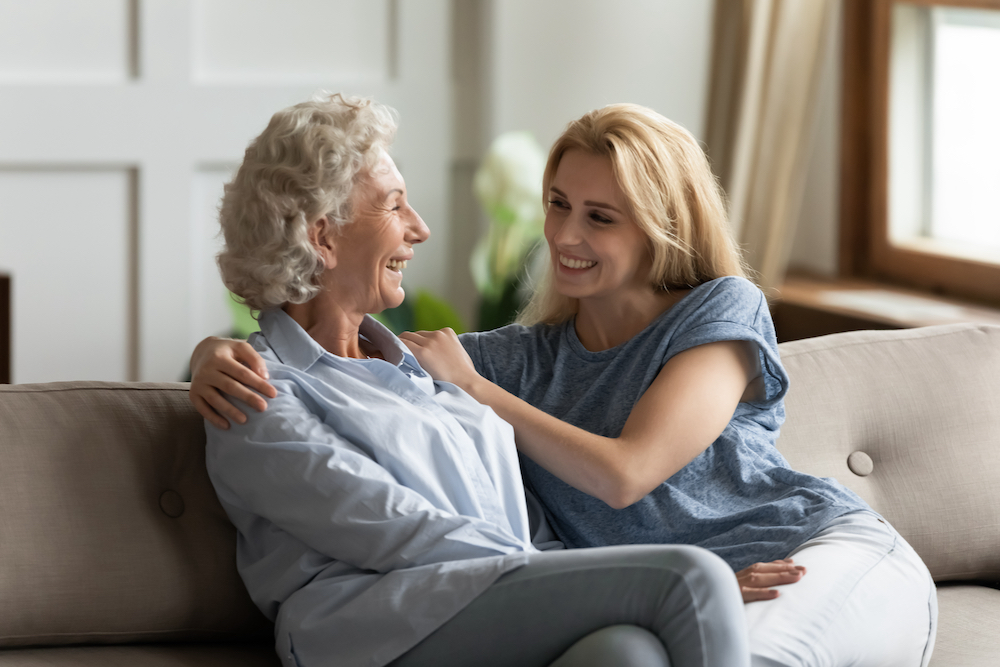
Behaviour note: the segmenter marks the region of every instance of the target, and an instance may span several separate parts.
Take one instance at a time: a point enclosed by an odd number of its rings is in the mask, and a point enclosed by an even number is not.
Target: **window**
[[[1000,0],[929,1],[849,0],[845,5],[845,37],[842,171],[842,273],[901,283],[942,293],[1000,303]]]

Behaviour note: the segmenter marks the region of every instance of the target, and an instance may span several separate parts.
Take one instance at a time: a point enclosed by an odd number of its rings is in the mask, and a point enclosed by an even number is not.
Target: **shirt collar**
[[[304,372],[325,354],[330,354],[311,337],[303,328],[281,309],[269,309],[261,313],[259,321],[260,327],[269,345],[281,362]],[[369,315],[365,315],[358,332],[381,351],[386,361],[395,366],[408,365],[413,369],[423,371],[409,350],[389,329]]]

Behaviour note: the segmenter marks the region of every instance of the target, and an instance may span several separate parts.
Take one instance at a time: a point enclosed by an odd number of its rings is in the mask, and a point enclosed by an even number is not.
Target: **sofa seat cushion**
[[[930,667],[996,667],[1000,661],[1000,590],[974,585],[945,585],[938,588],[939,612],[939,626],[936,645]]]
[[[266,644],[212,644],[162,645],[132,645],[71,647],[0,650],[0,667],[244,667],[277,667],[280,663],[271,646]]]

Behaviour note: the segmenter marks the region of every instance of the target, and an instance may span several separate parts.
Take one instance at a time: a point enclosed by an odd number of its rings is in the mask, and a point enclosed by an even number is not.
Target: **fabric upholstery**
[[[270,644],[210,645],[186,645],[99,646],[23,649],[0,651],[0,667],[277,667],[280,663]]]
[[[0,667],[143,665],[149,667],[276,665],[271,627],[250,602],[235,569],[235,534],[212,489],[205,470],[203,424],[186,399],[187,384],[76,383],[0,386]],[[939,588],[940,613],[938,639],[931,667],[1000,665],[1000,499],[1000,327],[961,325],[900,331],[858,332],[782,344],[780,350],[791,380],[786,422],[777,445],[794,467],[813,474],[836,477],[883,513],[919,552],[938,581],[963,581]]]
[[[249,599],[235,570],[235,532],[216,498],[205,469],[203,423],[188,403],[185,384],[54,383],[42,385],[0,386],[0,634],[0,646],[206,639],[270,638],[270,626]]]
[[[951,325],[901,331],[867,331],[834,335],[782,344],[781,355],[792,382],[786,401],[787,420],[776,446],[795,468],[815,475],[835,477],[860,495],[891,522],[924,559],[936,581],[969,580],[1000,581],[1000,484],[998,478],[1000,435],[1000,326]],[[871,474],[863,476],[852,471],[847,460],[857,451],[870,457]],[[855,457],[854,466],[864,473],[868,466]]]
[[[980,586],[949,585],[938,588],[939,614],[938,640],[930,667],[996,667],[1000,661],[1000,590]]]

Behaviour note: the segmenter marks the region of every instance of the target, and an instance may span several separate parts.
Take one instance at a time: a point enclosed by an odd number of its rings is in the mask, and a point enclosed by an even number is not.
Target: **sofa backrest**
[[[187,401],[187,384],[74,383],[0,386],[0,647],[53,644],[191,640],[271,640],[271,626],[252,604],[235,569],[235,532],[218,502],[204,467],[204,424]]]
[[[0,386],[0,647],[81,643],[194,640],[271,640],[271,627],[250,601],[235,569],[235,532],[218,502],[204,468],[204,425],[187,401],[187,384],[74,383]],[[1000,327],[962,325],[901,331],[857,332],[783,344],[780,350],[793,384],[786,402],[788,417],[777,446],[795,468],[815,475],[836,477],[887,517],[921,554],[937,580],[1000,581]]]
[[[821,477],[834,477],[864,498],[873,508],[887,518],[923,557],[936,581],[955,580],[1000,581],[1000,326],[950,325],[898,331],[862,331],[781,344],[781,356],[792,381],[786,401],[787,420],[776,445],[794,468]]]

